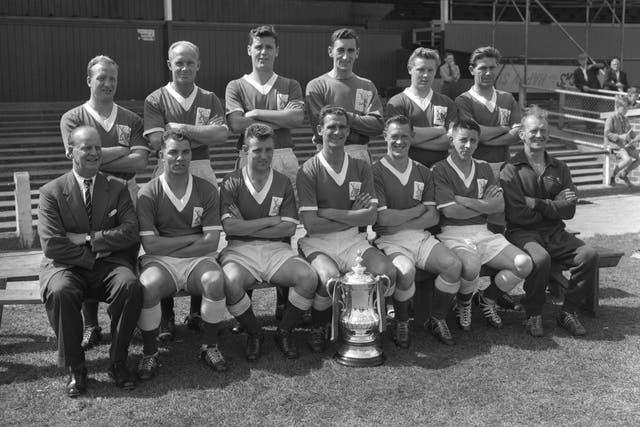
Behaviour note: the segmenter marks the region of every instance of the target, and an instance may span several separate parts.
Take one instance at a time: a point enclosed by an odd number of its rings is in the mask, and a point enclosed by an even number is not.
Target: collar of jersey
[[[253,185],[249,177],[247,170],[247,165],[242,169],[242,173],[245,184],[255,201],[260,205],[263,203],[272,185],[273,179],[273,169],[270,169],[268,178],[261,191],[257,191]]]
[[[189,111],[196,97],[199,88],[194,84],[194,88],[190,95],[186,98],[179,94],[171,85],[169,82],[165,87],[167,91],[181,106],[184,109],[182,110]]]
[[[469,94],[477,101],[483,105],[491,112],[495,111],[497,103],[497,93],[495,89],[493,89],[493,93],[491,99],[487,100],[476,92],[472,86],[469,90]]]
[[[403,93],[412,101],[417,105],[424,111],[426,111],[430,104],[434,93],[431,88],[427,96],[423,98],[412,92],[409,87],[404,89]]]
[[[90,106],[88,100],[83,106],[83,107],[106,132],[109,132],[113,127],[115,123],[117,115],[118,106],[114,102],[112,110],[108,118],[104,119],[94,108]]]
[[[263,85],[262,85],[257,81],[250,77],[252,76],[244,74],[243,79],[253,86],[255,89],[263,95],[267,95],[270,92],[278,77],[277,73],[273,73],[272,77]]]
[[[342,168],[340,172],[336,173],[333,168],[329,164],[321,151],[317,155],[320,162],[330,176],[335,182],[338,186],[342,186],[345,180],[347,172],[348,166],[348,159],[349,157],[345,152]]]
[[[183,211],[191,197],[192,190],[193,186],[193,178],[191,174],[189,174],[188,183],[184,196],[180,199],[177,198],[170,188],[163,173],[159,178],[162,184],[163,191],[167,196],[171,202],[179,212]]]
[[[459,177],[463,182],[466,188],[469,188],[473,182],[475,174],[475,160],[472,160],[472,167],[469,176],[465,176],[463,172],[457,166],[453,161],[451,155],[447,156],[447,161]]]
[[[387,159],[383,157],[379,162],[390,171],[400,182],[404,186],[406,186],[412,173],[413,161],[409,159],[408,166],[404,172],[399,172]]]

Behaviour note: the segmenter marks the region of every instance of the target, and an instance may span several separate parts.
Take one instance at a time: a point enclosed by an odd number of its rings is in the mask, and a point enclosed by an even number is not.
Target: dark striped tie
[[[91,189],[92,179],[85,179],[84,182],[84,186],[85,206],[86,210],[88,218],[89,218],[89,222],[91,225],[92,211],[92,204]]]

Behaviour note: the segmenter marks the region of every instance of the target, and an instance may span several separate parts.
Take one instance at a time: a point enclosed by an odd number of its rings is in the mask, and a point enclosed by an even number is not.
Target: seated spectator
[[[533,270],[524,283],[525,296],[522,301],[527,317],[525,328],[534,338],[543,336],[542,308],[545,301],[545,291],[550,278],[551,259],[571,268],[571,274],[563,305],[557,317],[557,324],[575,336],[586,335],[586,330],[579,320],[577,312],[583,303],[588,289],[597,286],[598,255],[595,250],[565,230],[564,220],[574,218],[577,202],[576,189],[572,181],[569,169],[565,163],[550,156],[545,149],[550,134],[545,111],[535,106],[528,110],[522,120],[520,135],[525,148],[509,160],[501,170],[500,181],[504,195],[508,239],[528,254],[533,262]]]
[[[604,84],[605,89],[614,91],[625,92],[628,87],[627,77],[626,73],[620,69],[620,62],[619,58],[613,58],[610,63],[610,67],[605,75]]]
[[[631,128],[629,121],[626,116],[630,104],[629,97],[618,95],[615,100],[615,114],[607,118],[605,122],[604,134],[607,141],[616,145],[618,149],[616,155],[620,160],[614,169],[610,181],[610,185],[615,186],[617,176],[628,185],[626,186],[633,187],[627,175],[640,164],[639,155],[636,144],[640,139],[640,135]]]

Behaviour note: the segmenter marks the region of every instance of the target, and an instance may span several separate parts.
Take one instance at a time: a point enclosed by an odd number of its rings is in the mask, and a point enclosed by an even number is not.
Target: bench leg
[[[6,289],[7,282],[6,278],[0,278],[0,290],[2,290]],[[1,326],[3,310],[3,306],[4,305],[0,304],[0,328]]]
[[[596,270],[595,277],[594,286],[590,289],[588,289],[586,294],[585,301],[585,307],[590,315],[595,317],[597,313],[599,306],[599,269]]]

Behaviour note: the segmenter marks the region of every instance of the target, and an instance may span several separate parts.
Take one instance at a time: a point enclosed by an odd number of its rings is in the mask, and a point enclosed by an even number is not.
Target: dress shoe
[[[297,359],[299,356],[299,354],[293,335],[289,332],[278,329],[275,334],[274,339],[279,349],[282,353],[287,359]]]
[[[113,362],[110,366],[109,375],[114,379],[116,386],[125,390],[133,390],[136,385],[135,377],[133,373],[129,370],[125,362],[120,361],[118,362]]]
[[[75,398],[86,391],[88,382],[87,370],[86,367],[82,367],[76,368],[69,367],[69,374],[65,388],[66,393],[68,397]]]

